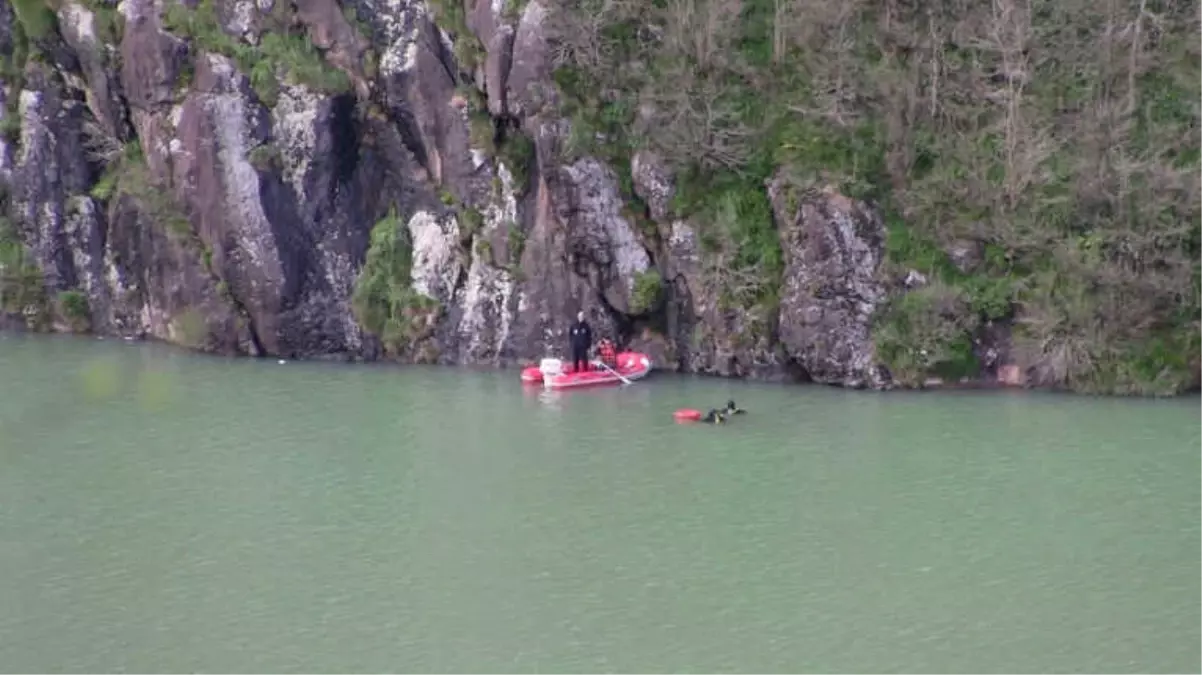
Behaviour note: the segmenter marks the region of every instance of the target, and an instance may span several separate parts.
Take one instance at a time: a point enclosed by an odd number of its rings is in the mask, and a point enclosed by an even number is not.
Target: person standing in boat
[[[573,365],[573,372],[584,372],[589,369],[588,354],[592,344],[592,332],[591,327],[585,319],[585,313],[581,310],[577,315],[577,321],[571,327],[569,332],[571,356]]]

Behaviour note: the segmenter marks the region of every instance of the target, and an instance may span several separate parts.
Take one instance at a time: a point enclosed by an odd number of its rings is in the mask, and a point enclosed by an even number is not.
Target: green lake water
[[[1200,399],[1152,401],[1009,392],[877,393],[657,375],[626,388],[552,394],[521,388],[517,372],[210,358],[154,345],[97,340],[0,335],[0,668],[7,672],[348,672],[728,672],[1200,672]],[[674,409],[717,407],[731,397],[750,412],[724,427],[676,425]]]

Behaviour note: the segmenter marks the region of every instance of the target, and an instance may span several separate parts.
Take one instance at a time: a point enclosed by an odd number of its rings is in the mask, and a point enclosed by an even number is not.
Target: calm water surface
[[[554,395],[521,390],[516,373],[206,358],[145,344],[0,335],[0,669],[7,671],[305,671],[509,671],[1199,672],[1200,637],[1200,399],[1155,402],[1011,393],[879,394],[659,376],[626,388]],[[670,415],[678,407],[713,407],[733,396],[750,413],[727,427],[677,426]]]

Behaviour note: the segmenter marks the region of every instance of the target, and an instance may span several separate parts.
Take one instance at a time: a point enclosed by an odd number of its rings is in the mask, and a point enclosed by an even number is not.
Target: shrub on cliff
[[[655,268],[635,274],[630,306],[631,313],[642,314],[656,309],[660,303],[664,292],[664,284],[660,273]]]
[[[437,302],[413,290],[411,278],[412,248],[407,228],[394,212],[373,226],[367,258],[357,279],[352,299],[352,307],[357,320],[363,328],[380,338],[386,351],[395,354],[411,346],[426,326],[428,315],[438,309]]]
[[[77,332],[87,331],[90,326],[91,317],[88,299],[86,294],[79,290],[71,289],[59,293],[57,299],[59,312],[69,325],[72,331]]]
[[[295,85],[305,85],[319,92],[336,95],[350,90],[350,81],[345,73],[329,64],[304,30],[296,27],[278,10],[266,16],[269,26],[257,45],[247,44],[225,31],[219,20],[214,0],[200,0],[194,8],[174,2],[167,5],[163,18],[165,27],[182,37],[190,38],[199,49],[223,55],[235,61],[247,76],[261,101],[273,106],[279,94],[279,83],[281,79]]]
[[[45,311],[46,299],[41,272],[34,260],[27,254],[14,229],[6,218],[0,217],[0,312],[23,313],[30,309],[39,316]]]
[[[39,40],[45,37],[57,27],[57,17],[44,0],[14,0],[12,5],[24,35],[33,40]]]

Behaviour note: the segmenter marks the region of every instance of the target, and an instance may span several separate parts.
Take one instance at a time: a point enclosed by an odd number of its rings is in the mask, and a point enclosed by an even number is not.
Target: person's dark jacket
[[[571,346],[575,350],[587,351],[592,343],[592,334],[590,325],[585,321],[578,321],[571,326],[569,333]]]

